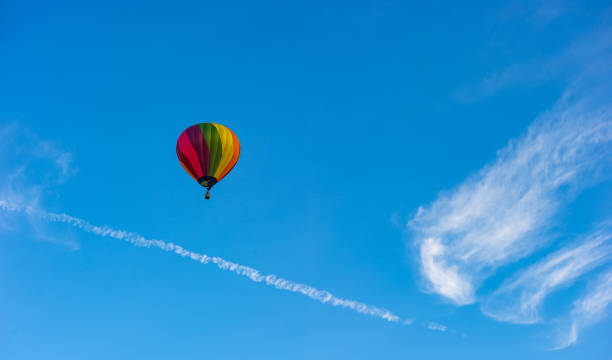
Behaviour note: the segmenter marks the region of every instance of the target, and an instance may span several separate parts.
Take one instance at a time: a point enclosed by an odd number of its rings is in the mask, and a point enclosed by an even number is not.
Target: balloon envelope
[[[238,160],[240,152],[240,145],[237,136],[228,128],[222,125],[214,123],[202,123],[191,126],[182,132],[178,139],[176,150],[179,161],[187,173],[201,185],[209,190],[232,170]]]

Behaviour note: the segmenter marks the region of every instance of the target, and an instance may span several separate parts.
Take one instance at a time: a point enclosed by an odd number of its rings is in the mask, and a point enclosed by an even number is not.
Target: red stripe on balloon
[[[177,155],[179,156],[179,160],[187,167],[198,177],[204,176],[197,152],[191,144],[187,135],[187,131],[184,131],[179,137],[177,144]]]

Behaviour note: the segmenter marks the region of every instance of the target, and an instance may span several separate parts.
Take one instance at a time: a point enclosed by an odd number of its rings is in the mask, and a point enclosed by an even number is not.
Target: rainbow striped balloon
[[[206,199],[210,199],[209,190],[232,170],[238,160],[240,152],[240,145],[237,136],[228,128],[222,125],[214,123],[202,123],[191,126],[182,132],[178,139],[176,150],[178,158],[185,171],[201,185],[207,189]]]

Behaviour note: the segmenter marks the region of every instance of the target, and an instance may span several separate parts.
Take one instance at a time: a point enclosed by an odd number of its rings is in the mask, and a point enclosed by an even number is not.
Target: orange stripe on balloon
[[[193,179],[197,181],[198,179],[183,163],[179,161],[181,165],[185,170]]]

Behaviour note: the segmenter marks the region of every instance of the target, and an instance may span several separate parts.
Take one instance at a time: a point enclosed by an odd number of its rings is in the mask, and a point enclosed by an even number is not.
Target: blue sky
[[[610,352],[612,285],[612,153],[612,8],[605,2],[542,1],[413,3],[390,1],[330,2],[138,2],[0,1],[0,275],[0,357],[10,359],[308,358],[393,359],[403,358],[602,359]],[[243,149],[236,168],[212,190],[212,200],[205,202],[203,190],[181,169],[175,154],[176,139],[183,129],[198,122],[218,122],[233,129]],[[227,262],[248,267],[231,270]]]

